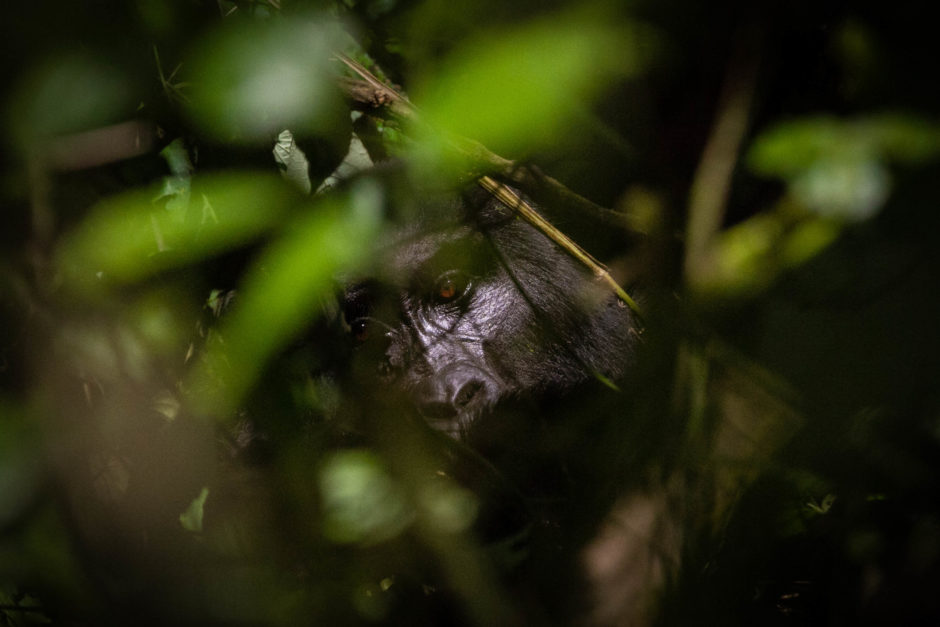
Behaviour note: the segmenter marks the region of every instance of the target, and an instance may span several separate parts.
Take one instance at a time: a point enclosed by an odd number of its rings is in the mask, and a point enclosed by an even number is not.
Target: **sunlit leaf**
[[[190,112],[198,125],[221,139],[231,141],[252,141],[272,139],[285,127],[299,134],[324,129],[342,119],[343,111],[330,67],[330,56],[340,37],[338,31],[325,23],[297,21],[258,21],[247,23],[235,23],[207,38],[195,52],[190,62],[192,81]]]
[[[413,518],[413,511],[408,505],[402,490],[388,473],[378,457],[365,449],[335,452],[324,464],[320,474],[320,485],[324,509],[323,525],[325,535],[331,540],[338,543],[357,543],[372,544],[393,538],[406,528]]]
[[[194,182],[189,205],[184,213],[176,206],[172,212],[154,200],[164,199],[163,190],[137,190],[103,201],[60,248],[59,261],[68,281],[76,281],[79,288],[99,283],[135,281],[164,269],[181,266],[245,243],[273,226],[298,197],[274,176],[247,174],[228,174],[202,178]]]
[[[446,132],[474,139],[499,152],[513,153],[523,148],[532,149],[555,143],[573,109],[596,96],[604,86],[637,72],[642,64],[639,33],[616,28],[597,20],[573,16],[565,19],[556,17],[515,29],[487,31],[459,49],[441,65],[434,78],[413,90],[414,102],[433,126]]]
[[[250,271],[240,291],[240,299],[225,321],[220,332],[225,339],[224,345],[215,346],[207,357],[204,367],[194,374],[193,388],[200,391],[193,400],[201,411],[218,416],[228,416],[238,405],[269,359],[315,315],[317,303],[331,291],[336,273],[361,261],[368,252],[380,224],[381,190],[364,181],[347,195],[321,198],[311,211],[288,226],[283,237],[272,245]],[[212,385],[216,372],[226,372],[223,389]]]

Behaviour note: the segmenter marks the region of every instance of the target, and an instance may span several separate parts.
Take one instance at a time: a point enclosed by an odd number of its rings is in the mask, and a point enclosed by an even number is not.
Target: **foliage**
[[[49,0],[7,7],[4,20],[3,108],[0,272],[0,623],[566,624],[570,622],[689,624],[927,623],[940,617],[934,591],[940,580],[938,373],[937,218],[938,93],[920,65],[934,55],[932,27],[902,6],[664,2],[537,2],[360,0],[103,2],[82,6]],[[348,365],[347,331],[336,304],[337,285],[374,269],[377,249],[417,212],[419,190],[470,184],[484,174],[519,185],[642,302],[645,329],[635,369],[612,396],[589,393],[519,413],[532,440],[531,458],[494,461],[423,428],[394,390],[369,389]],[[414,103],[407,116],[372,91],[348,58]],[[537,478],[521,486],[509,474],[528,464]]]

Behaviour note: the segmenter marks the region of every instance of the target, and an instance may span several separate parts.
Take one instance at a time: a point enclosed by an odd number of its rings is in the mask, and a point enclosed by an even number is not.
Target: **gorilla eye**
[[[359,318],[350,323],[350,327],[352,335],[357,342],[365,342],[369,337],[369,327],[368,320],[363,318]]]
[[[454,301],[461,297],[466,291],[468,286],[468,280],[460,271],[451,271],[440,276],[436,281],[433,295],[435,300],[441,303],[449,303]]]

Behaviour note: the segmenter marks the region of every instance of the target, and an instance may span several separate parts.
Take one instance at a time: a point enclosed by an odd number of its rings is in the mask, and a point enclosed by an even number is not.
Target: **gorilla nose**
[[[457,415],[472,403],[476,397],[480,395],[484,389],[484,383],[478,379],[461,376],[456,374],[436,380],[426,382],[416,390],[416,400],[418,407],[422,414],[429,418],[444,419],[451,418]]]

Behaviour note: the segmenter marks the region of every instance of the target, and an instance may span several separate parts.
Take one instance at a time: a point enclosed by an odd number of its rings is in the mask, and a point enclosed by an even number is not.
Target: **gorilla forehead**
[[[403,289],[413,289],[423,284],[430,284],[446,271],[458,269],[469,275],[478,276],[489,273],[498,263],[486,238],[479,230],[463,224],[451,223],[439,223],[431,229],[414,225],[401,229],[382,244],[378,259],[377,273],[386,284],[398,286]]]

